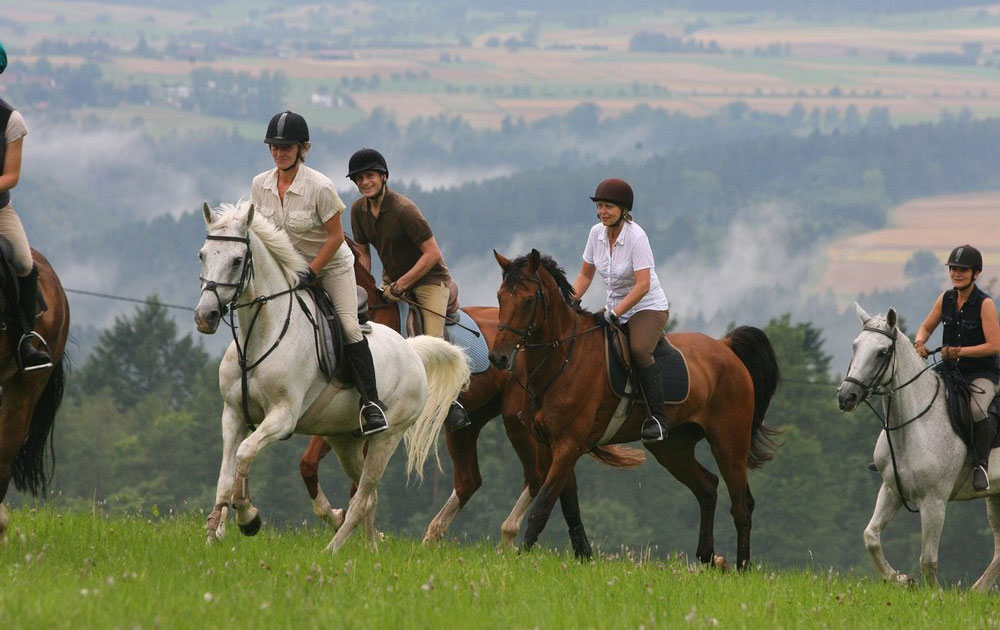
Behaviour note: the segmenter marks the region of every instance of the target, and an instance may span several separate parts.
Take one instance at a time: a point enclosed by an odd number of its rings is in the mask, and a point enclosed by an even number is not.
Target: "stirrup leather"
[[[37,331],[31,331],[22,335],[17,345],[17,349],[15,354],[18,365],[22,372],[28,372],[43,369],[51,368],[53,365],[48,345],[44,338]],[[23,366],[21,351],[24,343],[28,342],[30,346],[30,337],[37,338],[42,345],[45,353],[51,358],[47,363],[31,366]],[[32,345],[32,349],[36,350]]]

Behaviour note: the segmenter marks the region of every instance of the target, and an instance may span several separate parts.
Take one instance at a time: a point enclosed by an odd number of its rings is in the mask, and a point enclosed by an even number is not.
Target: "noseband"
[[[219,305],[221,315],[225,315],[237,301],[253,276],[253,263],[249,237],[229,236],[214,235],[208,234],[205,240],[240,242],[245,245],[246,251],[239,281],[235,283],[226,283],[207,280],[202,277],[198,278],[204,283],[202,293],[209,291],[215,296]],[[224,305],[217,291],[217,287],[226,287],[235,288],[234,296]]]

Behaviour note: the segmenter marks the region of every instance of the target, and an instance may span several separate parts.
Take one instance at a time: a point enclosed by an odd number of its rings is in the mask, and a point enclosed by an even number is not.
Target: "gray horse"
[[[856,304],[854,305],[864,328],[853,344],[853,355],[847,375],[837,391],[840,410],[851,412],[872,394],[884,396],[887,429],[882,431],[875,445],[874,462],[883,479],[873,514],[864,532],[865,543],[879,574],[886,580],[910,585],[914,580],[893,568],[886,560],[881,543],[881,532],[905,502],[920,512],[922,541],[920,563],[926,586],[937,584],[938,549],[948,501],[986,498],[989,523],[993,529],[995,549],[992,561],[972,588],[988,591],[1000,573],[1000,463],[996,449],[991,455],[990,478],[992,491],[976,492],[971,487],[971,453],[952,429],[948,420],[943,382],[918,355],[909,341],[897,328],[897,313],[891,308],[885,317],[872,317]]]

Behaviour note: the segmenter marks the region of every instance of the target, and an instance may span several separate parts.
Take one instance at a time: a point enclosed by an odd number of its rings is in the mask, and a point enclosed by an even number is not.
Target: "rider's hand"
[[[923,341],[917,341],[914,343],[914,347],[917,353],[922,359],[926,359],[929,354],[928,350],[927,350]]]
[[[395,283],[383,285],[380,289],[382,295],[387,301],[394,302],[399,302],[401,293],[396,291],[396,287]]]
[[[944,360],[955,360],[959,359],[960,347],[956,346],[946,346],[941,348],[941,355]]]
[[[595,320],[598,325],[609,327],[619,327],[620,323],[617,316],[610,310],[605,310],[604,312],[595,314]]]
[[[294,289],[301,289],[313,283],[317,279],[317,275],[309,266],[305,270],[298,272],[298,282]]]

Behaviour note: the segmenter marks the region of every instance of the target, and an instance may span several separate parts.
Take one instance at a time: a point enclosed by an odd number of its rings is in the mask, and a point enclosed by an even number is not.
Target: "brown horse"
[[[36,322],[36,330],[47,342],[53,363],[53,367],[20,373],[13,355],[18,340],[13,336],[13,320],[17,315],[18,305],[8,293],[0,294],[0,385],[2,389],[2,403],[0,407],[0,542],[5,541],[9,518],[3,502],[12,478],[17,490],[37,496],[46,494],[50,473],[45,464],[45,447],[62,397],[64,381],[64,350],[69,330],[69,309],[66,295],[58,278],[47,260],[34,249],[32,253],[39,272],[40,289],[48,308]]]
[[[482,484],[476,444],[481,431],[488,421],[500,414],[503,418],[506,432],[524,468],[525,486],[520,503],[536,494],[544,478],[549,456],[520,419],[529,402],[522,387],[510,379],[510,371],[490,367],[484,372],[472,375],[468,388],[459,399],[469,414],[472,425],[456,431],[446,431],[446,444],[453,463],[454,477],[453,492],[427,529],[423,542],[432,542],[441,539],[460,511]],[[322,437],[313,437],[300,460],[300,472],[312,501],[314,514],[338,528],[343,519],[343,509],[333,509],[318,484],[318,463],[331,449]],[[358,285],[367,292],[369,312],[373,320],[399,331],[399,311],[395,304],[384,299],[371,273],[360,264],[360,257],[355,256],[355,272]],[[561,503],[575,553],[582,557],[590,557],[591,550],[580,518],[573,477],[567,483],[567,491]],[[643,462],[643,453],[631,449],[611,446],[597,449],[591,454],[599,461],[615,467],[635,467]],[[494,307],[464,307],[463,311],[475,321],[490,347],[498,332],[498,309]],[[502,526],[502,545],[512,545],[520,526],[522,513],[516,509]]]
[[[514,370],[514,378],[523,382],[536,401],[531,425],[538,438],[550,447],[551,462],[542,486],[531,505],[522,548],[530,550],[547,522],[557,496],[563,492],[579,457],[599,443],[621,399],[612,392],[605,375],[605,337],[592,315],[576,307],[571,286],[555,262],[533,250],[530,254],[511,261],[494,252],[504,274],[498,294],[500,330],[493,342],[490,360],[498,368],[510,369],[515,351],[524,359]],[[717,497],[718,478],[699,464],[694,455],[696,442],[707,439],[730,494],[737,533],[737,568],[744,569],[749,565],[751,520],[754,504],[747,478],[747,468],[757,468],[772,458],[776,445],[771,438],[776,433],[762,423],[779,378],[778,366],[769,340],[759,328],[739,327],[721,341],[696,333],[670,334],[668,340],[686,356],[691,383],[688,397],[682,404],[665,406],[670,432],[668,440],[646,445],[660,463],[693,492],[702,510],[697,556],[704,563],[719,562],[714,553],[713,521]],[[637,403],[608,442],[621,443],[638,440],[646,409]]]

